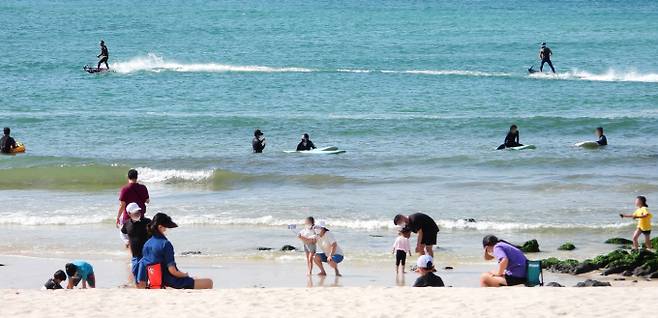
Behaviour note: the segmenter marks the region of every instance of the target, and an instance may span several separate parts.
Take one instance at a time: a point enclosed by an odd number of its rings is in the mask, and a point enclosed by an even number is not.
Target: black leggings
[[[540,70],[541,73],[543,71],[543,67],[546,62],[550,67],[553,73],[555,73],[555,70],[552,63],[550,59],[546,59],[541,61]]]
[[[406,264],[406,257],[407,253],[406,252],[401,250],[397,250],[396,253],[396,266],[399,266],[401,263],[404,267]]]
[[[109,66],[107,60],[108,62],[108,57],[102,57],[104,58],[100,59],[97,65],[97,67],[99,70],[102,63],[103,65],[103,62],[108,70],[109,68]]]

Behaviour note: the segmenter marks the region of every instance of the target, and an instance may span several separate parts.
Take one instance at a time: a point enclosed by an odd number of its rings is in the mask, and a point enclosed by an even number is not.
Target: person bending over
[[[434,220],[428,215],[421,213],[418,213],[407,216],[399,214],[394,217],[394,224],[402,228],[402,231],[408,230],[414,233],[417,233],[417,245],[415,251],[419,254],[427,254],[433,257],[434,256],[433,247],[437,242],[437,238],[439,230],[438,226]]]

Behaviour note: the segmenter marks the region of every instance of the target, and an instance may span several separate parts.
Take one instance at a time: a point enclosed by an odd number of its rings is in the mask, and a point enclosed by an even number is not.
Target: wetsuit
[[[253,152],[256,153],[262,153],[265,147],[265,140],[264,138],[254,137],[252,144]]]
[[[317,149],[311,140],[307,140],[305,141],[301,141],[298,145],[296,151],[308,151],[312,149]]]
[[[519,133],[518,131],[514,133],[510,132],[508,132],[508,133],[503,144],[498,147],[498,150],[501,150],[507,148],[523,146],[524,145],[519,143]]]
[[[97,67],[99,70],[102,63],[103,65],[103,62],[108,70],[109,68],[108,62],[109,54],[107,47],[103,44],[102,46],[101,44],[101,51],[99,55],[98,56],[100,59],[97,65]]]
[[[4,135],[0,140],[0,152],[6,154],[11,153],[11,150],[17,147],[16,142],[13,138],[8,135]]]
[[[597,141],[598,145],[600,146],[604,146],[608,144],[607,141],[607,139],[605,135],[601,135]]]
[[[541,62],[540,69],[540,73],[541,71],[542,73],[544,64],[547,63],[550,67],[553,73],[555,73],[555,70],[552,63],[551,58],[552,52],[550,48],[544,46],[544,47],[541,48],[540,53]]]

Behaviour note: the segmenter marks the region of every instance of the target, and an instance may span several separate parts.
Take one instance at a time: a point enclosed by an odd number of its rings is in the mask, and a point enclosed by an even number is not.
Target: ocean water
[[[300,253],[257,252],[256,248],[298,244],[286,226],[308,215],[327,220],[352,263],[387,262],[395,233],[391,218],[398,213],[424,212],[433,216],[441,227],[438,253],[441,263],[480,263],[480,238],[489,232],[517,242],[537,237],[546,255],[585,258],[612,248],[601,243],[610,236],[630,236],[634,224],[618,219],[618,212],[632,212],[635,195],[648,195],[650,207],[658,192],[658,140],[658,4],[654,1],[355,1],[159,1],[154,3],[66,1],[3,1],[0,5],[0,126],[11,126],[14,136],[27,145],[27,154],[0,157],[0,254],[125,259],[113,223],[118,203],[117,195],[129,168],[138,168],[152,195],[150,212],[164,211],[182,226],[170,234],[179,251],[200,250],[211,264],[226,260],[302,262]],[[286,154],[306,131],[318,146],[336,146],[348,152],[334,156],[307,156]],[[527,74],[542,41],[549,42],[558,74]],[[512,123],[519,125],[522,143],[537,145],[536,151],[495,151]],[[81,66],[95,63],[100,38],[109,46],[111,73],[85,74]],[[596,126],[604,126],[611,145],[603,149],[585,150],[571,145],[592,138]],[[251,154],[250,141],[255,128],[263,129],[268,142],[265,154]],[[571,253],[556,252],[557,245],[572,240],[579,248]]]

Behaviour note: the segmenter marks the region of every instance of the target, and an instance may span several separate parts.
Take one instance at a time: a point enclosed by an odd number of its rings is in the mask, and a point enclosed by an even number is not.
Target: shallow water
[[[165,2],[157,6],[116,0],[108,13],[83,15],[79,12],[108,11],[86,2],[5,1],[0,6],[2,55],[0,59],[0,108],[3,126],[11,126],[17,139],[27,144],[28,154],[0,159],[0,252],[30,255],[81,253],[114,259],[119,244],[113,226],[118,190],[128,169],[135,166],[152,192],[152,210],[170,213],[182,227],[173,234],[179,249],[202,250],[212,256],[241,260],[275,259],[283,255],[254,252],[254,247],[296,243],[285,226],[309,215],[327,219],[353,262],[386,261],[395,233],[390,219],[397,213],[421,211],[432,215],[440,224],[440,254],[451,262],[479,263],[479,239],[489,232],[519,242],[536,237],[551,256],[563,241],[573,241],[579,248],[566,256],[586,258],[611,248],[600,243],[610,236],[629,236],[634,225],[617,217],[618,212],[631,212],[633,197],[642,193],[652,199],[658,191],[654,134],[658,133],[658,63],[658,5],[651,0],[628,4],[617,1],[524,1],[451,3],[349,2],[187,2]],[[348,152],[337,156],[301,156],[282,153],[294,148],[302,132],[308,132],[318,146],[334,145]],[[526,75],[542,40],[553,49],[558,75]],[[494,151],[512,122],[520,126],[522,143],[535,144],[538,150],[518,152]],[[112,73],[90,75],[81,70],[82,65],[93,63],[100,37],[110,46]],[[572,147],[575,142],[593,139],[593,128],[604,125],[611,145],[604,149],[589,150]],[[250,137],[255,127],[263,130],[269,143],[263,155],[250,154]],[[476,224],[462,221],[474,217]]]

